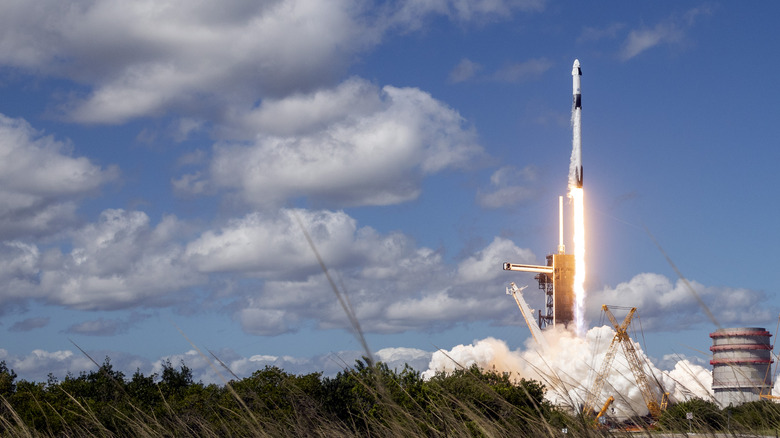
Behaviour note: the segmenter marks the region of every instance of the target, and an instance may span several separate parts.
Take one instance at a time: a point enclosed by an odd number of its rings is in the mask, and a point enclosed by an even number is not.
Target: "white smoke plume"
[[[569,177],[568,181],[569,187],[575,187],[577,184],[577,171],[580,166],[582,166],[581,157],[581,111],[578,111],[574,108],[572,108],[571,124],[573,133],[572,146],[572,152],[570,160]]]
[[[608,350],[615,333],[613,329],[607,326],[591,328],[583,338],[567,329],[556,327],[542,332],[550,347],[541,352],[532,338],[527,339],[525,350],[510,350],[504,341],[493,338],[481,339],[469,345],[457,345],[449,351],[438,351],[433,354],[428,370],[422,376],[428,379],[438,372],[451,372],[460,367],[468,368],[475,364],[482,369],[511,374],[515,378],[533,379],[544,383],[547,389],[546,398],[553,404],[576,410],[580,409]],[[679,361],[671,371],[660,371],[649,359],[638,344],[634,343],[634,347],[648,377],[651,387],[655,387],[654,380],[658,380],[669,395],[670,402],[677,402],[696,397],[712,400],[712,379],[710,371],[685,359]],[[648,409],[621,347],[617,345],[618,351],[602,391],[595,404],[598,409],[610,395],[614,397],[613,411],[617,417],[623,417],[648,414]],[[654,395],[657,401],[661,400],[662,393],[658,389]]]

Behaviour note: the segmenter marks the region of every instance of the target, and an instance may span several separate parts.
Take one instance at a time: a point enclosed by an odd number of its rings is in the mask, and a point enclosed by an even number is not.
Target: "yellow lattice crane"
[[[658,419],[661,413],[666,407],[668,395],[661,387],[662,399],[660,404],[656,399],[643,365],[638,356],[628,333],[628,328],[632,318],[637,309],[635,307],[630,309],[623,322],[619,323],[606,305],[602,305],[602,309],[607,316],[616,331],[599,372],[594,380],[593,389],[589,392],[583,412],[590,412],[599,396],[608,375],[617,350],[617,343],[621,346],[631,371],[634,376],[649,412],[652,418]]]
[[[627,325],[620,327],[606,304],[601,307],[617,331],[616,336],[619,340],[625,354],[629,367],[633,373],[650,414],[654,418],[659,418],[661,411],[660,405],[656,400],[650,387],[649,382],[642,363],[639,359],[627,331]],[[630,312],[631,316],[636,310],[636,308],[631,308]]]
[[[590,415],[594,408],[597,401],[600,396],[615,357],[617,352],[617,348],[620,343],[619,333],[625,333],[630,323],[632,317],[637,308],[632,308],[620,326],[614,324],[616,328],[616,333],[612,340],[599,370],[594,379],[592,387],[588,392],[585,403],[583,407],[583,414]]]

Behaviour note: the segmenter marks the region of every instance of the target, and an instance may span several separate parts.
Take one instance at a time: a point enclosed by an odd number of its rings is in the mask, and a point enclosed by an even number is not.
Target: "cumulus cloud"
[[[536,262],[533,253],[499,237],[487,247],[464,259],[454,268],[448,267],[441,254],[428,248],[417,246],[413,240],[400,233],[381,234],[368,227],[358,227],[355,221],[343,212],[282,210],[278,215],[253,214],[228,224],[217,232],[207,232],[187,246],[186,257],[197,265],[199,272],[238,272],[250,277],[257,275],[264,279],[262,283],[250,285],[236,316],[246,332],[268,335],[298,330],[305,321],[314,321],[321,328],[342,328],[348,326],[346,317],[303,237],[294,216],[298,214],[327,265],[339,278],[363,328],[369,332],[391,333],[425,328],[448,327],[463,321],[473,321],[486,318],[507,319],[514,315],[504,300],[484,300],[485,295],[492,296],[503,291],[501,262],[508,259]]]
[[[174,217],[166,217],[154,226],[147,215],[139,211],[105,210],[98,221],[72,232],[68,251],[11,240],[0,244],[0,280],[5,285],[0,294],[2,311],[32,299],[73,309],[94,310],[128,309],[164,306],[187,312],[203,300],[232,314],[245,332],[266,336],[294,332],[311,325],[321,329],[343,329],[351,326],[302,234],[296,215],[310,234],[323,259],[348,298],[364,330],[370,333],[395,333],[418,330],[442,330],[465,322],[488,321],[502,325],[519,325],[517,311],[501,293],[510,279],[500,266],[505,260],[533,264],[540,262],[533,253],[500,236],[452,264],[442,252],[418,245],[408,236],[398,232],[384,234],[364,226],[342,211],[280,210],[276,213],[254,213],[226,222],[222,227],[195,233]],[[644,330],[670,330],[691,328],[710,323],[683,282],[673,282],[661,275],[646,273],[613,287],[590,292],[587,301],[640,308]],[[691,284],[723,325],[740,324],[746,319],[770,321],[777,312],[765,305],[766,297],[759,291],[704,286],[692,280]],[[75,324],[66,330],[71,333],[90,334],[118,333],[133,322],[98,319]],[[593,322],[599,318],[594,309],[586,317]]]
[[[40,249],[37,245],[15,241],[7,241],[0,245],[0,276],[5,286],[0,293],[0,310],[10,303],[35,299],[72,308],[88,310],[125,308],[137,306],[151,306],[170,305],[173,295],[185,287],[203,282],[205,278],[181,260],[182,248],[174,239],[185,227],[173,217],[166,217],[153,228],[146,213],[121,210],[107,210],[102,213],[98,222],[86,225],[70,234],[69,251],[63,253],[59,248]]]
[[[426,1],[404,0],[389,2],[376,13],[357,0],[278,0],[259,2],[228,0],[216,4],[201,1],[149,0],[126,2],[111,0],[61,2],[54,0],[33,3],[20,1],[4,2],[0,8],[0,64],[47,75],[66,78],[86,85],[86,91],[63,103],[60,115],[74,121],[93,123],[121,123],[137,117],[160,115],[173,109],[197,118],[215,114],[232,107],[249,107],[259,99],[322,87],[338,79],[358,54],[377,46],[388,32],[407,32],[421,27],[429,17],[440,15],[459,21],[482,21],[508,17],[514,11],[534,11],[542,9],[543,0]]]
[[[353,0],[320,1],[292,0],[252,3],[236,0],[216,4],[175,0],[128,2],[106,1],[76,1],[67,5],[52,0],[34,5],[23,2],[5,3],[0,12],[3,43],[0,47],[0,63],[67,78],[92,86],[88,94],[68,103],[66,117],[79,122],[119,123],[135,117],[159,114],[173,108],[196,114],[199,106],[218,107],[226,102],[247,103],[261,96],[277,95],[326,83],[341,73],[353,54],[376,44],[380,35],[361,18],[362,7]]]
[[[641,313],[643,328],[650,330],[676,330],[689,328],[712,323],[694,294],[682,280],[673,281],[662,275],[651,273],[643,273],[635,276],[629,281],[591,293],[587,300],[594,302],[625,306],[637,307]],[[772,321],[779,310],[767,306],[767,297],[763,292],[740,288],[706,286],[690,280],[689,284],[722,326],[743,325],[745,320],[762,321]],[[597,309],[592,307],[586,317],[593,321],[598,319]]]
[[[414,199],[420,194],[420,181],[425,176],[446,170],[469,167],[484,154],[474,132],[457,112],[418,89],[386,86],[381,89],[363,80],[353,78],[332,89],[262,103],[259,108],[247,117],[247,125],[255,125],[260,134],[250,143],[223,143],[215,146],[208,174],[188,174],[173,182],[179,191],[196,193],[209,187],[236,191],[250,205],[264,205],[298,197],[306,197],[340,205],[390,205]]]
[[[413,348],[399,347],[394,347],[390,348],[385,348],[380,350],[375,353],[375,358],[380,361],[388,365],[390,369],[400,370],[407,364],[415,370],[421,370],[425,368],[432,357],[432,353],[427,351]]]
[[[485,248],[468,257],[459,263],[458,268],[458,281],[469,283],[482,283],[494,280],[500,277],[503,272],[495,268],[502,266],[503,262],[513,259],[513,263],[524,263],[531,264],[537,262],[536,257],[530,250],[517,247],[513,242],[507,239],[499,237],[495,237],[493,241]]]
[[[19,377],[30,381],[43,382],[47,382],[49,373],[58,378],[62,378],[69,374],[77,375],[83,371],[88,371],[96,368],[90,359],[80,354],[76,354],[68,350],[48,351],[40,349],[34,349],[29,354],[23,355],[15,355],[9,354],[6,350],[0,349],[0,360],[5,360],[8,368],[13,370]]]
[[[0,115],[0,236],[5,239],[30,235],[52,234],[75,221],[75,201],[84,196],[95,193],[100,187],[118,176],[118,169],[112,166],[104,169],[84,157],[72,157],[71,146],[65,142],[59,141],[36,130],[26,121]]]
[[[506,259],[536,262],[534,254],[501,237],[454,265],[446,261],[441,252],[417,245],[410,237],[398,232],[383,234],[369,227],[359,227],[355,220],[342,211],[279,210],[275,213],[254,213],[226,222],[222,227],[194,234],[187,224],[168,216],[154,226],[143,211],[105,210],[98,221],[71,232],[68,251],[12,241],[0,244],[0,280],[5,286],[0,294],[0,309],[31,300],[82,310],[107,310],[168,307],[183,311],[203,300],[231,312],[247,333],[270,335],[296,331],[312,323],[323,329],[350,327],[347,320],[304,237],[298,219],[311,236],[321,256],[340,282],[366,332],[393,333],[421,329],[441,329],[467,321],[485,320],[511,321],[514,314],[504,299],[484,300],[485,296],[503,295],[501,262]],[[132,321],[99,319],[76,323],[65,330],[70,333],[101,335],[123,332]]]
[[[365,245],[358,240],[356,221],[344,212],[293,210],[285,210],[270,214],[257,212],[230,221],[218,231],[206,231],[187,245],[185,255],[202,272],[249,272],[269,279],[291,277],[298,277],[302,274],[312,273],[316,261],[296,220],[296,216],[300,218],[313,239],[320,253],[330,266],[338,268],[357,251]],[[371,229],[364,229],[361,234],[371,234]]]
[[[143,211],[107,210],[102,213],[98,222],[88,225],[74,233],[72,250],[66,254],[53,254],[51,259],[56,259],[57,264],[41,273],[41,288],[51,291],[50,301],[70,307],[81,309],[102,309],[125,308],[140,305],[152,305],[159,300],[158,305],[167,301],[171,293],[204,280],[187,265],[180,262],[182,249],[173,239],[181,227],[178,220],[170,216],[163,219],[156,227],[152,227],[148,216]]]

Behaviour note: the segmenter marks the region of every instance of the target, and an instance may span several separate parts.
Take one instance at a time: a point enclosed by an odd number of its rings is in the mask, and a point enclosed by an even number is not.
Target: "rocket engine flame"
[[[586,330],[584,316],[584,311],[585,291],[584,286],[586,269],[585,266],[585,236],[584,213],[584,193],[582,188],[574,186],[570,188],[569,195],[572,201],[573,207],[573,235],[575,268],[574,283],[573,288],[575,297],[574,304],[574,313],[575,331],[579,336],[583,336]]]

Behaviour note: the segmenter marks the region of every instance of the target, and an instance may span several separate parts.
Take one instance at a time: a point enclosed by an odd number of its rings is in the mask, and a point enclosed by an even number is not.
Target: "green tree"
[[[182,398],[185,394],[189,386],[193,384],[192,371],[182,361],[178,370],[173,367],[169,359],[163,363],[163,370],[161,374],[161,380],[159,384],[160,389],[163,395],[166,399],[175,398]]]
[[[0,362],[0,396],[8,398],[15,392],[16,388],[15,381],[17,377],[16,373],[11,369],[10,370],[4,360]]]
[[[382,430],[386,433],[405,434],[419,434],[420,415],[427,416],[427,411],[421,407],[425,402],[423,383],[418,373],[407,368],[399,374],[392,370],[385,364],[381,362],[371,365],[369,359],[357,360],[355,367],[338,373],[336,377],[324,379],[322,384],[324,392],[322,398],[326,412],[345,424],[354,425],[357,433],[364,434]],[[414,407],[414,412],[404,408]]]
[[[157,375],[153,374],[147,377],[137,368],[130,381],[126,385],[126,391],[135,405],[141,409],[148,412],[153,412],[157,410],[162,402],[162,398],[160,390],[155,382]]]
[[[760,400],[753,402],[745,403],[739,406],[726,408],[726,413],[731,412],[730,429],[742,429],[757,430],[776,429],[780,428],[780,406],[772,401],[768,400]]]
[[[673,405],[663,412],[659,420],[659,424],[664,430],[685,431],[691,429],[697,431],[712,431],[725,429],[728,420],[726,414],[720,410],[718,406],[713,402],[704,400],[699,398],[695,398],[690,400]],[[688,421],[687,417],[688,412],[692,414],[693,418]]]
[[[485,429],[501,425],[523,433],[537,432],[545,425],[551,413],[552,407],[544,399],[545,388],[540,382],[523,379],[513,379],[509,373],[499,373],[493,370],[483,371],[475,365],[468,369],[460,369],[450,373],[438,373],[431,379],[430,384],[436,390],[438,398],[448,403],[455,419],[459,419],[469,426],[472,433],[478,434],[491,434]]]
[[[43,384],[21,380],[16,385],[16,391],[8,400],[16,413],[26,426],[42,431],[51,430],[49,423],[50,419],[55,413],[47,407],[46,398]],[[0,408],[1,413],[4,408]]]

